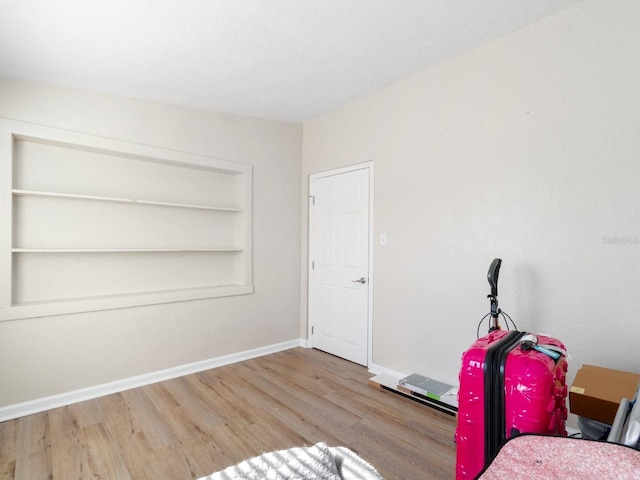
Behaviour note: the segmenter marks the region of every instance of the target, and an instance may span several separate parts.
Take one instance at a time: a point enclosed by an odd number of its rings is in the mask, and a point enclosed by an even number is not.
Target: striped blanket
[[[309,447],[299,447],[266,453],[202,478],[198,480],[384,480],[372,466],[346,447],[329,447],[322,442]]]

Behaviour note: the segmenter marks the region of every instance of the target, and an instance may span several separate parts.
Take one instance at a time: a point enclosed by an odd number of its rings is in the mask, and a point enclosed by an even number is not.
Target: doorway
[[[371,249],[372,162],[318,174],[310,175],[309,222],[309,329],[311,346],[362,365],[370,364],[371,348]]]

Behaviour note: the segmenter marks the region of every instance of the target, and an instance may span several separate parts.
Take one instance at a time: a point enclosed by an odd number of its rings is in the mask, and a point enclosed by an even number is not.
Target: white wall
[[[85,388],[182,365],[299,339],[300,211],[300,163],[302,138],[300,125],[230,115],[67,89],[43,86],[0,79],[0,117],[12,119],[251,164],[253,168],[253,272],[254,294],[223,298],[34,319],[0,322],[0,407]]]
[[[308,174],[373,159],[375,166],[374,236],[387,232],[389,245],[374,247],[374,278],[373,363],[399,372],[418,373],[456,383],[461,353],[475,340],[477,323],[489,309],[486,273],[494,256],[504,259],[499,281],[499,305],[512,316],[521,330],[552,334],[565,342],[570,353],[570,382],[581,364],[587,363],[640,372],[640,88],[640,3],[635,0],[590,0],[473,52],[451,60],[367,98],[360,99],[304,125],[302,181],[303,216],[305,212]],[[302,312],[306,316],[306,273],[303,269]],[[302,268],[307,265],[304,235]]]

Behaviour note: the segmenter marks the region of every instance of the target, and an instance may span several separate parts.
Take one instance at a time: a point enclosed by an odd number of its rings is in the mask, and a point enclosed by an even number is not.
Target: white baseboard
[[[296,339],[289,341],[223,356],[136,376],[99,385],[3,407],[0,407],[0,422],[52,409],[147,385],[230,364],[293,348],[306,346],[306,339]]]
[[[409,375],[408,373],[402,373],[374,363],[370,363],[368,367],[369,372],[375,375],[385,375],[390,377],[394,377],[398,379],[401,379]]]

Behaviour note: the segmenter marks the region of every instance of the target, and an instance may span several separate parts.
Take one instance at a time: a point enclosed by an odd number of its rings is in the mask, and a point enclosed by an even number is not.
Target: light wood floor
[[[455,448],[454,440],[455,419],[418,403],[368,385],[369,374],[365,368],[316,350],[297,348],[290,350],[9,421],[0,423],[0,479],[42,480],[108,479],[112,480],[141,479],[191,479],[210,474],[249,457],[273,450],[324,442],[331,446],[346,446],[374,465],[386,480],[439,479],[454,478]]]

